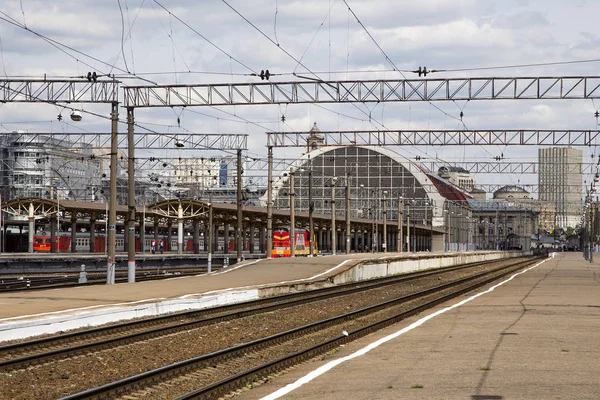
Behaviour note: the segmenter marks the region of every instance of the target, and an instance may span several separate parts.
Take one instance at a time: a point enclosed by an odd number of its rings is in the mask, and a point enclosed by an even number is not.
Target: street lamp
[[[290,257],[295,257],[295,205],[295,172],[294,168],[290,168],[290,178],[289,182],[290,190],[289,196],[290,214]]]
[[[387,196],[388,192],[387,191],[383,191],[383,201],[382,199],[383,205],[383,233],[382,248],[383,252],[387,252]]]
[[[397,251],[398,253],[402,253],[403,249],[403,197],[399,195],[398,206],[398,226],[397,247]]]
[[[431,206],[431,211],[430,228],[429,249],[432,253],[433,251],[433,229],[434,209],[435,204],[432,198],[428,200],[426,200],[426,208],[428,204],[429,205]]]
[[[309,160],[309,168],[308,173],[309,177],[308,188],[309,194],[308,192],[309,212],[309,257],[313,256],[315,246],[314,239],[314,226],[313,219],[314,205],[312,197],[312,160]]]
[[[410,219],[410,211],[412,207],[413,214],[415,211],[415,199],[410,199],[409,205],[408,207],[407,222],[407,226],[408,252],[416,252],[416,226],[414,226],[413,234],[413,238],[411,240],[410,235],[411,224]],[[413,217],[413,221],[416,217],[416,213]],[[415,225],[414,222],[413,225]]]
[[[448,252],[450,247],[449,235],[450,231],[449,228],[450,220],[449,216],[450,218],[449,210],[445,208],[443,209],[445,224],[446,237],[445,244],[445,251]]]

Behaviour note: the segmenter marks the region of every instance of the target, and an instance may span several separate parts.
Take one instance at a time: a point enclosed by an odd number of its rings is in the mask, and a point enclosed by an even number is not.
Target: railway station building
[[[349,240],[351,251],[398,251],[400,243],[404,251],[453,251],[474,248],[474,244],[469,242],[471,212],[467,201],[472,197],[461,188],[438,176],[425,172],[421,167],[395,152],[384,147],[362,146],[324,146],[319,140],[318,131],[314,130],[309,138],[306,152],[274,180],[273,203],[275,209],[289,209],[293,201],[295,211],[307,213],[311,207],[314,213],[330,216],[335,208],[337,239],[335,244],[339,253],[344,251]],[[315,227],[315,237],[320,249],[330,252],[332,243],[330,225]],[[366,230],[360,227],[346,227],[346,216],[373,221],[373,227]],[[384,219],[387,227],[385,234],[381,228]],[[266,194],[262,199],[262,204],[266,207],[267,201]]]

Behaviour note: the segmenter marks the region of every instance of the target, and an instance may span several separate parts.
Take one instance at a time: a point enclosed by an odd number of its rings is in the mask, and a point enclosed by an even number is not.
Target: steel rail
[[[259,377],[264,377],[276,373],[313,358],[347,343],[353,341],[405,319],[468,292],[490,283],[517,270],[534,262],[534,261],[518,263],[522,266],[515,265],[504,267],[505,272],[451,293],[444,295],[396,315],[354,330],[308,348],[266,363],[237,374],[179,397],[175,400],[214,399],[238,389],[249,383],[257,381]],[[458,280],[457,284],[464,280],[472,280],[474,277]],[[72,400],[68,396],[66,399]]]
[[[173,333],[267,312],[275,310],[346,295],[423,278],[491,263],[487,261],[467,264],[439,269],[392,276],[363,282],[357,282],[304,292],[271,297],[233,305],[228,305],[205,310],[185,312],[138,321],[129,322],[77,332],[8,345],[0,347],[0,356],[26,354],[38,349],[55,347],[74,342],[92,339],[98,336],[108,336],[136,329],[153,328],[139,332],[74,346],[26,355],[21,357],[0,361],[0,371],[12,370],[54,360],[62,359],[76,355],[98,351]],[[154,328],[159,324],[167,324],[172,322],[175,324]],[[206,316],[220,312],[227,312],[222,315]],[[194,320],[185,322],[180,321],[188,318]]]
[[[219,362],[233,358],[291,340],[316,331],[324,329],[341,322],[362,317],[393,306],[476,280],[496,272],[517,269],[536,261],[529,259],[481,273],[417,292],[395,299],[316,322],[263,338],[176,363],[71,395],[63,398],[64,400],[112,398],[121,396],[144,387],[148,387],[185,374],[206,366],[213,366]],[[214,398],[231,391],[229,380],[227,379],[195,391],[192,398]],[[477,283],[452,294],[443,296],[433,301],[441,302],[489,282],[498,279],[498,275],[488,279],[481,283]],[[241,382],[239,374],[231,378],[237,385]],[[251,372],[252,379],[256,378],[255,373]],[[419,310],[424,309],[420,305]]]
[[[17,292],[53,289],[66,288],[91,285],[106,284],[105,278],[99,277],[88,277],[87,283],[78,283],[79,276],[70,276],[68,277],[32,278],[20,280],[14,280],[10,282],[4,282],[0,283],[0,293]],[[194,272],[187,272],[176,274],[155,274],[139,273],[135,276],[137,281],[145,281],[167,279],[175,277],[184,277],[207,273],[207,267],[202,270]],[[120,277],[118,273],[115,282],[118,283],[127,283],[127,275]],[[222,267],[215,266],[214,270],[217,271]]]

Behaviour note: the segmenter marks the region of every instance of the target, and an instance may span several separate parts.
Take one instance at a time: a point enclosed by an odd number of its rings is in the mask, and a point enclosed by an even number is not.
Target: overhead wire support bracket
[[[116,80],[107,80],[89,81],[86,79],[14,79],[0,79],[0,102],[46,103],[109,103],[118,102],[118,96],[120,81]]]
[[[365,130],[361,131],[319,131],[319,135],[323,138],[325,144],[331,146],[446,146],[453,145],[462,146],[501,145],[505,146],[516,145],[537,145],[584,146],[592,145],[600,136],[600,131],[594,130]],[[304,132],[266,132],[267,138],[267,146],[280,147],[305,147],[311,131]]]
[[[470,100],[579,99],[600,99],[600,76],[565,76],[563,77],[498,77],[356,80],[322,81],[318,80],[277,82],[201,84],[136,86],[122,86],[124,93],[124,106],[137,108],[154,107],[174,107],[266,104],[307,103],[359,103]]]

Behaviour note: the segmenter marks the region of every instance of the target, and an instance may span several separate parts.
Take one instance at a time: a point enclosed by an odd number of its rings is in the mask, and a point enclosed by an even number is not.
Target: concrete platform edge
[[[359,281],[394,274],[416,271],[421,269],[446,267],[463,263],[514,257],[528,254],[528,252],[495,252],[456,253],[444,254],[426,253],[359,259],[349,259],[326,271],[315,276],[293,281],[226,289],[214,292],[184,295],[177,298],[151,298],[132,302],[100,305],[24,316],[11,317],[0,320],[0,341],[23,339],[37,335],[50,334],[73,329],[96,326],[108,323],[181,311],[200,309],[246,301],[275,295],[308,290],[354,281]],[[257,262],[256,260],[243,265],[219,273],[230,272],[234,269],[246,267]]]

